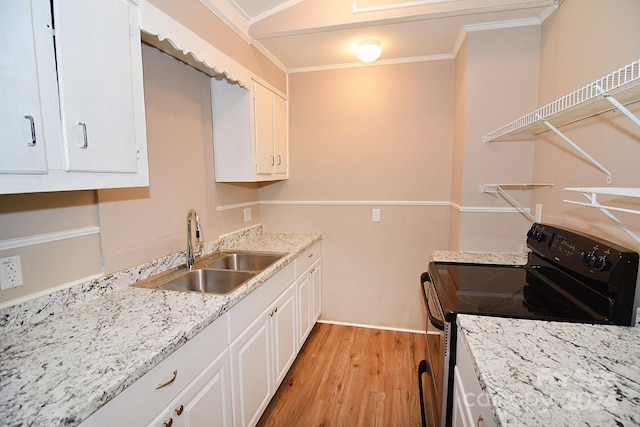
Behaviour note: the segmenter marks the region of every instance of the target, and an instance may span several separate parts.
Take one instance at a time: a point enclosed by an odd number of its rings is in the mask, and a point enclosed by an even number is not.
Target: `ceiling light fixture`
[[[363,41],[359,43],[356,49],[356,55],[361,62],[370,63],[376,61],[380,57],[381,53],[381,47],[379,41],[371,39]]]

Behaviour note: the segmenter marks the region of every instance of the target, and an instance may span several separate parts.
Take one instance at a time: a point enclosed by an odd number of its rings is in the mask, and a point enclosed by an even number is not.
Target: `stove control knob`
[[[590,266],[591,266],[594,261],[597,257],[593,251],[591,252],[582,252],[582,260],[585,265]]]
[[[592,264],[595,270],[599,271],[603,271],[607,269],[609,263],[605,255],[601,255],[603,256],[595,257],[595,258],[592,262]]]
[[[530,230],[529,235],[532,239],[538,242],[541,242],[545,240],[545,236],[542,229],[537,228],[535,229]]]

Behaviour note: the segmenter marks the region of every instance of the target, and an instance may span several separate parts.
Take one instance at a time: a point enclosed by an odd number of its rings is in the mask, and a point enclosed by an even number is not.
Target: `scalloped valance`
[[[140,3],[140,21],[141,37],[143,41],[211,76],[218,78],[223,77],[248,89],[251,79],[251,73],[243,66],[220,51],[208,42],[168,15],[147,1],[143,0]]]

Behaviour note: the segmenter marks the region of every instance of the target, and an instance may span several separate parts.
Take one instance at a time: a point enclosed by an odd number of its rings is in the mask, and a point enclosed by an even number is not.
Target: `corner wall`
[[[544,105],[580,88],[638,59],[640,50],[640,2],[633,0],[619,0],[614,3],[597,0],[565,0],[557,12],[544,23],[542,35],[539,95],[540,105]],[[572,228],[608,239],[640,252],[640,245],[597,210],[563,203],[564,199],[587,202],[580,194],[563,191],[567,187],[606,187],[606,176],[586,161],[557,136],[547,132],[536,138],[534,176],[535,180],[551,180],[556,184],[552,190],[534,194],[533,203],[543,205],[543,221]],[[640,187],[638,164],[640,157],[640,128],[619,112],[612,111],[560,128],[565,134],[612,172],[612,187]],[[621,207],[640,210],[640,201],[636,199],[601,196],[597,200]],[[640,234],[640,215],[613,213],[637,234]],[[640,102],[627,106],[640,117]]]
[[[519,112],[536,108],[540,30],[540,26],[521,27],[469,32],[456,58],[456,78],[454,148],[451,198],[453,205],[452,220],[449,237],[450,249],[477,251],[497,251],[520,252],[530,221],[500,196],[481,192],[479,187],[485,184],[516,183],[528,183],[532,181],[533,165],[533,143],[524,141],[483,144],[482,137],[518,117]],[[529,206],[531,192],[517,191],[511,195],[524,206]]]
[[[323,320],[416,330],[424,330],[424,310],[419,283],[419,275],[427,269],[430,250],[447,248],[448,203],[453,121],[454,61],[437,61],[408,64],[363,67],[290,75],[290,177],[288,181],[265,186],[260,189],[261,215],[267,231],[317,231],[323,233]],[[372,222],[372,209],[381,209],[381,222]]]

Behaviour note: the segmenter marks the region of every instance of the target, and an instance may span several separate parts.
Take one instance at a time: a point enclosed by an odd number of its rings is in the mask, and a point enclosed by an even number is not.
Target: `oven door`
[[[429,403],[422,408],[428,425],[437,426],[445,426],[447,415],[448,374],[449,358],[450,351],[448,347],[449,341],[450,325],[445,322],[444,316],[434,288],[427,273],[423,273],[421,280],[423,295],[427,313],[426,328],[426,371],[429,375],[430,392],[426,391],[428,395],[424,400]]]

